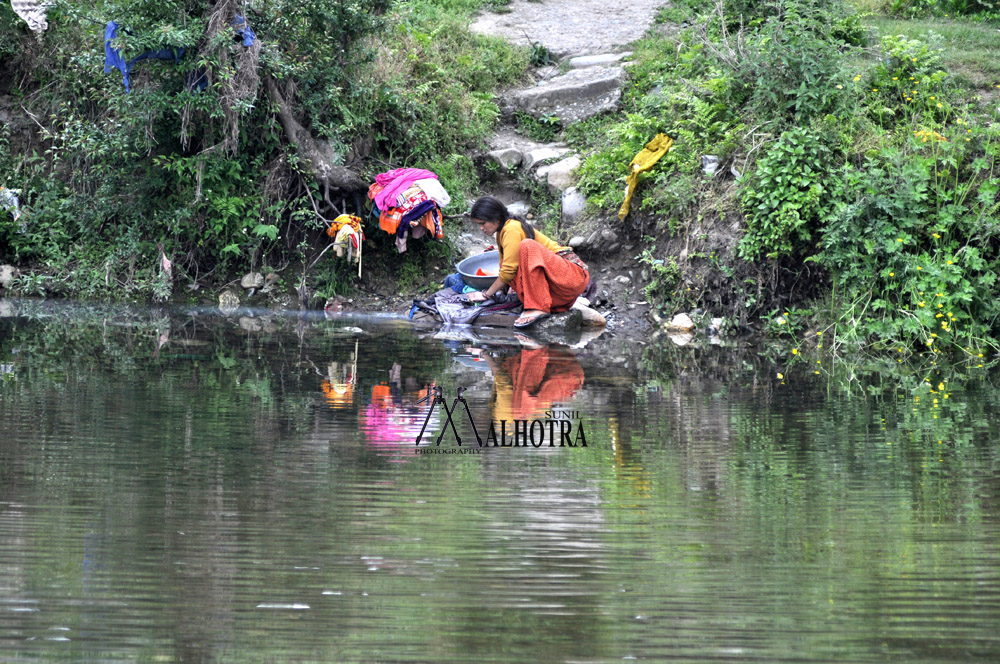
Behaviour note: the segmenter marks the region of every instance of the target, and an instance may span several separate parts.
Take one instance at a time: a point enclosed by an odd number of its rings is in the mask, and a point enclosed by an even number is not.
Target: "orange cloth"
[[[380,214],[379,221],[380,228],[384,231],[390,234],[396,234],[398,227],[402,220],[403,214],[400,208],[392,208]],[[438,229],[435,225],[434,216],[435,212],[431,211],[422,216],[418,221],[418,225],[422,226],[434,237],[439,239],[443,237],[443,231]],[[440,214],[439,209],[436,213]]]
[[[331,407],[337,409],[343,409],[350,408],[353,403],[353,377],[350,377],[349,382],[332,384],[328,379],[321,380],[321,388],[324,394],[324,397]]]
[[[586,270],[549,250],[537,241],[526,239],[521,242],[519,249],[519,267],[512,285],[523,305],[525,310],[533,309],[551,313],[567,311],[586,288],[590,277]]]
[[[500,255],[501,266],[498,277],[506,284],[512,284],[519,267],[519,250],[522,241],[527,239],[521,222],[515,219],[510,219],[496,232],[496,242]],[[561,245],[549,238],[536,228],[534,240],[551,252],[555,252],[570,248]]]
[[[584,384],[584,371],[576,357],[568,351],[551,347],[537,349],[524,349],[519,354],[503,360],[500,365],[502,370],[495,373],[495,401],[493,415],[494,420],[531,419],[549,409],[555,404],[569,401]]]

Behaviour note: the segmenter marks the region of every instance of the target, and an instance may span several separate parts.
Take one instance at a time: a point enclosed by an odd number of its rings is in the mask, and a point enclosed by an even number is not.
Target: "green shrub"
[[[740,253],[742,257],[752,260],[764,255],[770,258],[791,255],[812,239],[823,213],[828,168],[832,161],[830,151],[816,134],[808,129],[798,128],[785,131],[758,162],[756,172],[748,179],[742,194],[742,202],[746,216],[747,229],[740,245]]]
[[[1000,306],[993,294],[1000,265],[1000,223],[998,219],[1000,182],[994,169],[1000,132],[994,129],[974,131],[971,137],[961,124],[943,134],[922,130],[912,136],[907,146],[868,160],[861,168],[848,165],[833,180],[831,196],[836,202],[825,217],[822,252],[815,259],[832,273],[844,316],[840,319],[842,330],[860,339],[873,338],[936,352],[945,347],[965,348],[997,337],[1000,332]]]

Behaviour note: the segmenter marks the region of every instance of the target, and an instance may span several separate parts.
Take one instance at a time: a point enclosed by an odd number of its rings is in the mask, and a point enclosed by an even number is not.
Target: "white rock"
[[[689,331],[677,332],[668,334],[668,338],[677,346],[685,346],[692,342],[695,336]]]
[[[624,51],[626,52],[581,56],[571,58],[568,62],[569,68],[582,68],[596,66],[602,66],[616,63],[632,55],[632,51]]]
[[[619,275],[621,276],[616,277],[615,281],[623,285],[627,285],[631,283],[631,279],[627,276],[623,275]]]
[[[523,155],[522,165],[525,169],[529,169],[542,162],[559,158],[570,152],[568,148],[547,146],[530,151]]]
[[[242,277],[241,282],[241,287],[245,289],[258,288],[264,285],[264,276],[258,272],[249,272]]]
[[[571,221],[579,217],[584,213],[587,204],[586,197],[575,187],[570,187],[562,194],[562,216],[564,221]]]
[[[16,279],[20,275],[19,271],[13,265],[0,265],[0,288],[4,289],[8,289],[15,278]]]
[[[521,151],[516,148],[511,147],[491,151],[487,155],[503,168],[508,171],[517,167],[522,163],[523,155]]]
[[[578,310],[582,313],[581,325],[585,327],[602,327],[606,326],[606,320],[604,316],[595,310],[580,302],[586,298],[579,298],[571,307]]]
[[[548,167],[547,176],[547,181],[550,192],[555,195],[564,191],[576,183],[576,172],[582,163],[579,157],[574,155],[566,158]]]
[[[509,214],[513,217],[521,218],[528,214],[530,207],[529,203],[522,201],[517,201],[506,206]]]
[[[668,325],[668,329],[677,330],[683,330],[688,331],[693,330],[696,326],[690,317],[686,313],[681,313],[674,316]]]
[[[582,236],[578,235],[571,238],[568,244],[571,248],[576,249],[582,247],[586,245],[586,238]]]

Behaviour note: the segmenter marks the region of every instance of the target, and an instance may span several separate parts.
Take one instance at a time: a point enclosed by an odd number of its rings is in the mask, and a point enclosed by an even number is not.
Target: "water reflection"
[[[0,549],[0,661],[211,661],[608,662],[629,659],[697,661],[996,661],[1000,655],[1000,448],[1000,390],[972,377],[944,376],[952,397],[932,404],[925,387],[872,382],[874,398],[845,398],[813,374],[815,360],[773,382],[774,363],[745,349],[621,343],[603,337],[581,348],[536,344],[505,333],[419,332],[389,321],[269,317],[265,326],[191,312],[90,310],[82,317],[50,305],[0,321]],[[414,441],[428,413],[427,396],[440,386],[450,409],[461,386],[475,421],[545,418],[545,411],[575,411],[587,427],[588,448],[484,448],[476,455],[417,455]],[[428,441],[436,440],[446,416],[438,410],[428,422]],[[471,438],[461,405],[454,416],[466,449]],[[450,426],[440,448],[456,449]]]
[[[479,355],[493,374],[492,419],[496,421],[527,420],[542,416],[556,405],[567,405],[584,384],[584,371],[575,354],[569,348],[547,345],[542,347],[531,343],[531,346],[513,351],[502,351],[496,356],[489,351]]]

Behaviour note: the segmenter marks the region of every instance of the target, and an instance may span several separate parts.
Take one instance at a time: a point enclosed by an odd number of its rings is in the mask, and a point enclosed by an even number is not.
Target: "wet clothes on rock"
[[[435,293],[432,297],[425,300],[414,300],[408,317],[413,320],[416,313],[420,310],[440,319],[445,325],[472,325],[480,315],[486,313],[498,313],[509,312],[513,318],[521,309],[521,304],[516,293],[503,294],[499,293],[479,306],[469,301],[466,294],[457,292],[450,286]]]

